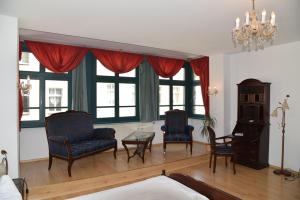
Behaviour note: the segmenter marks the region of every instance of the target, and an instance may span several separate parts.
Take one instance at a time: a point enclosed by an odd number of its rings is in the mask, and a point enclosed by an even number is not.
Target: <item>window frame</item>
[[[123,77],[116,73],[112,76],[105,76],[97,75],[97,59],[91,54],[89,55],[88,56],[88,63],[92,64],[93,83],[91,95],[92,101],[92,105],[93,105],[91,110],[88,110],[93,114],[94,120],[94,122],[97,124],[113,123],[132,122],[136,122],[140,120],[139,113],[139,67],[135,68],[135,77]],[[114,83],[115,85],[115,102],[114,106],[97,106],[97,83]],[[119,103],[119,96],[120,98],[119,90],[119,86],[123,83],[135,84],[135,106],[120,106]],[[114,117],[102,118],[97,118],[97,108],[102,108],[108,107],[106,108],[114,108],[115,112],[115,113]],[[120,112],[120,108],[122,108],[123,107],[135,107],[135,116],[121,117],[119,116]]]
[[[186,62],[185,62],[182,68],[184,69],[184,80],[173,80],[173,77],[172,77],[168,79],[159,79],[159,86],[161,85],[165,85],[169,86],[170,90],[169,91],[169,102],[170,102],[169,106],[170,110],[173,110],[173,107],[176,106],[184,106],[185,109],[189,117],[189,84],[190,86],[189,80],[190,72],[189,68],[190,68],[188,63]],[[174,105],[173,102],[173,86],[183,86],[184,88],[184,104],[182,105]],[[159,113],[159,117],[161,120],[165,119],[165,113],[164,115],[160,115]],[[168,105],[158,105],[158,114],[160,111],[160,107],[162,106],[166,106]],[[159,104],[159,102],[157,103]]]
[[[20,71],[19,69],[19,79],[26,79],[29,74],[31,80],[39,80],[39,107],[30,107],[27,109],[39,109],[39,120],[21,121],[21,128],[28,128],[41,127],[45,126],[45,115],[46,109],[49,109],[49,107],[46,107],[45,102],[46,104],[46,87],[46,81],[48,80],[61,81],[68,81],[68,106],[59,108],[66,108],[69,110],[71,109],[72,101],[72,74],[71,72],[65,73],[54,73],[46,72],[46,68],[40,63],[40,67],[39,71]],[[23,42],[22,51],[22,52],[26,52],[31,53],[28,49],[24,43]]]

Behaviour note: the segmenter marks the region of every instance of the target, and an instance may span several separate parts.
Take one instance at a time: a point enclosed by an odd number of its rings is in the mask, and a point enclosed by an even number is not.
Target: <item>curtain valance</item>
[[[173,76],[178,73],[183,66],[184,62],[184,60],[168,58],[155,56],[147,56],[147,59],[148,61],[151,65],[156,73],[157,74],[163,77],[168,78]]]
[[[66,45],[56,44],[45,43],[41,42],[25,41],[27,46],[29,49],[39,61],[43,66],[52,71],[58,73],[68,72],[72,70],[77,67],[82,60],[83,58],[86,54],[88,50],[87,48]]]
[[[143,55],[118,51],[113,51],[97,49],[91,49],[92,52],[99,61],[108,69],[116,73],[125,73],[130,71],[137,67],[139,65],[140,65],[143,60]]]

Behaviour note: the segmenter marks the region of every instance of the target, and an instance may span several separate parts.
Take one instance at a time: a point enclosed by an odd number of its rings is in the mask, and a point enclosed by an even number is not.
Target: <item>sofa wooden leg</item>
[[[50,170],[52,165],[52,162],[53,158],[51,154],[49,154],[49,159],[48,170]]]
[[[73,160],[68,160],[68,174],[70,178],[71,176],[71,169],[73,162]]]
[[[113,154],[114,154],[114,158],[116,159],[117,146],[115,146]]]

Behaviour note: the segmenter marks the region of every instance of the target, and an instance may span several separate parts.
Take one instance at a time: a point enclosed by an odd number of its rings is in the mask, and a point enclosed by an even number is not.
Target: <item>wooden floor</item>
[[[217,162],[217,169],[215,175],[208,167],[209,158],[208,155],[199,155],[194,157],[187,156],[186,159],[181,159],[169,158],[169,161],[158,164],[140,167],[136,169],[121,171],[96,177],[48,185],[31,187],[29,195],[29,199],[63,199],[102,190],[122,185],[159,175],[162,169],[166,169],[168,173],[173,172],[177,172],[187,174],[191,176],[239,197],[243,199],[268,200],[287,200],[300,199],[300,180],[298,179],[294,181],[287,181],[282,177],[273,174],[273,168],[268,168],[261,170],[256,170],[239,165],[237,165],[237,174],[233,176],[231,165],[226,168],[224,163],[224,159],[220,158]],[[154,163],[155,158],[149,158],[149,156],[145,159]],[[155,157],[159,155],[153,152],[151,156]],[[136,165],[142,165],[136,159]],[[205,147],[204,146],[200,148],[204,151]],[[43,175],[39,177],[43,180]],[[177,151],[175,147],[174,152]]]
[[[151,154],[147,149],[145,156],[145,163],[143,164],[141,159],[137,156],[131,158],[129,163],[127,163],[127,154],[125,150],[119,150],[117,154],[117,159],[114,159],[112,151],[98,154],[75,161],[72,167],[72,177],[69,177],[67,171],[67,162],[59,159],[53,159],[52,167],[50,171],[48,171],[48,160],[44,160],[26,163],[21,163],[21,176],[25,177],[30,187],[53,184],[82,179],[112,174],[118,172],[122,172],[135,169],[152,166],[175,161],[205,154],[207,153],[206,148],[202,143],[194,143],[193,154],[190,156],[189,147],[187,151],[184,144],[173,144],[167,145],[167,151],[166,155],[163,155],[162,146],[161,144],[153,145]],[[131,153],[133,153],[134,149],[131,149]]]

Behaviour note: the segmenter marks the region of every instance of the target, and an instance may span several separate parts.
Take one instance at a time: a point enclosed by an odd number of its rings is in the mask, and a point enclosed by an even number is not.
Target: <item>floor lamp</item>
[[[274,174],[280,175],[291,176],[291,172],[285,169],[284,168],[284,156],[285,132],[286,123],[285,120],[285,116],[286,110],[290,109],[289,108],[289,104],[288,106],[287,99],[291,96],[287,95],[286,94],[286,98],[282,101],[284,102],[279,102],[279,106],[275,108],[273,112],[271,114],[272,117],[277,117],[278,115],[278,110],[282,111],[282,120],[280,125],[282,129],[282,147],[281,164],[281,168],[279,169],[274,170]]]

